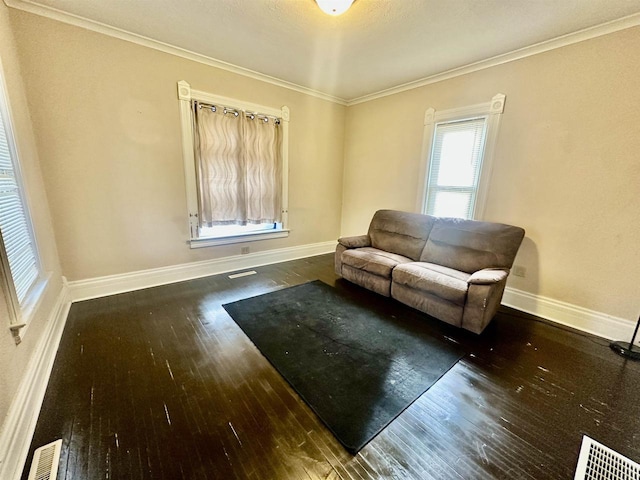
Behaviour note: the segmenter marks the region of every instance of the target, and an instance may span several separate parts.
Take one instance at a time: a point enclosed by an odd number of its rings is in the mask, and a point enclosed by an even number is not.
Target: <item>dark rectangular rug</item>
[[[407,309],[391,300],[361,289],[337,289],[318,281],[304,284],[224,305],[225,309],[256,346],[350,452],[357,452],[451,368],[465,354],[460,349],[432,335],[429,326],[430,318],[422,315],[402,315]]]

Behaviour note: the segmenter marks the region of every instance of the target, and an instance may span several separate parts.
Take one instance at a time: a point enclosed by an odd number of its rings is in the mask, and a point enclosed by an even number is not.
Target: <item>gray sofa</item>
[[[339,238],[335,254],[335,268],[338,275],[350,281],[382,295],[390,297],[448,323],[480,334],[497,312],[505,287],[508,274],[525,233],[522,228],[502,224],[433,216],[390,210],[379,210],[373,217],[367,235]]]

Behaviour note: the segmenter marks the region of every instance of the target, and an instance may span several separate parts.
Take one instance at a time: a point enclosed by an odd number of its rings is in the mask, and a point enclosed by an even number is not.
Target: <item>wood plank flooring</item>
[[[399,315],[420,315],[433,325],[433,332],[463,346],[469,353],[356,456],[349,454],[259,352],[222,308],[222,304],[317,279],[340,288],[360,288],[335,278],[331,254],[254,269],[259,274],[235,279],[222,275],[77,303],[72,306],[48,387],[23,476],[26,480],[34,448],[62,437],[63,443],[59,480],[106,479],[572,479],[583,433],[640,462],[640,365],[617,356],[602,339],[571,331],[505,308],[480,337],[454,328],[395,303]]]

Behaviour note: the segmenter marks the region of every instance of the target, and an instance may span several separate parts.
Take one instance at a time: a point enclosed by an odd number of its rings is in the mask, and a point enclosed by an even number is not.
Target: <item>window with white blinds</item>
[[[476,200],[483,157],[487,126],[487,117],[438,123],[435,125],[433,143],[429,168],[427,188],[426,213],[434,216],[468,218],[472,218]]]
[[[27,211],[22,192],[13,140],[9,126],[5,100],[0,94],[0,99],[2,103],[0,110],[0,231],[4,248],[3,257],[3,264],[9,269],[15,296],[19,305],[23,305],[29,291],[39,277],[39,263]]]
[[[506,95],[498,93],[489,102],[436,111],[432,106],[425,111],[424,124],[423,152],[417,196],[416,211],[436,216],[470,219],[482,219],[487,201],[501,117],[504,111]]]

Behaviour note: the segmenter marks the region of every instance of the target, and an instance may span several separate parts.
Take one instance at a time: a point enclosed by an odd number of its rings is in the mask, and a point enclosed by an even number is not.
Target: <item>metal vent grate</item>
[[[60,454],[61,452],[62,441],[61,439],[43,446],[35,450],[28,480],[56,480]]]
[[[625,457],[585,435],[583,439],[574,480],[640,480],[640,465]]]

